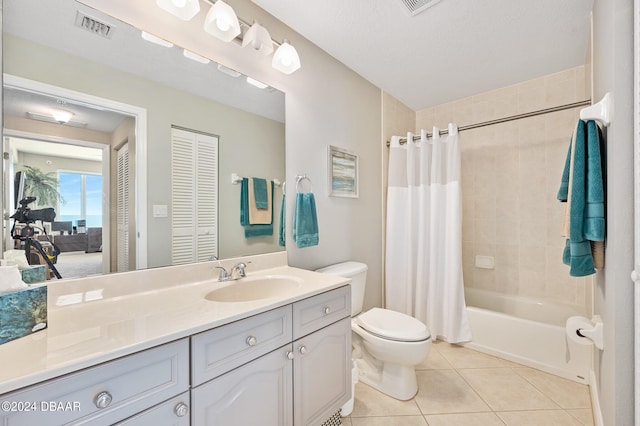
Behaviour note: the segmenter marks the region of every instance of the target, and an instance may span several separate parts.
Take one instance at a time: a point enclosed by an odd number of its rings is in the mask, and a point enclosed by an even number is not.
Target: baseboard
[[[600,403],[598,391],[597,381],[594,370],[590,370],[589,384],[590,391],[591,401],[594,423],[595,426],[604,426],[604,424]]]

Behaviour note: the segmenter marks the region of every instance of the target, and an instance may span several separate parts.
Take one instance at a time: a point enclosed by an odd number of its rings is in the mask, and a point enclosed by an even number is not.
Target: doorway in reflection
[[[30,209],[54,208],[56,216],[51,222],[33,222],[37,232],[35,236],[49,252],[59,253],[55,260],[55,267],[64,279],[106,273],[128,271],[130,265],[136,266],[135,225],[130,219],[135,217],[134,210],[135,179],[130,179],[130,152],[135,153],[135,136],[135,117],[97,105],[93,105],[68,97],[54,96],[43,92],[4,84],[4,150],[9,156],[4,178],[6,206],[17,207],[10,200],[27,197],[37,197]],[[41,197],[34,185],[39,182],[38,176],[47,179],[54,188],[53,198]],[[20,249],[24,242],[14,238],[15,232],[5,232],[5,249]],[[71,114],[71,119],[64,121],[54,118],[50,112],[61,105]],[[23,193],[17,195],[16,172],[26,177]],[[5,222],[5,229],[20,228],[26,224]]]

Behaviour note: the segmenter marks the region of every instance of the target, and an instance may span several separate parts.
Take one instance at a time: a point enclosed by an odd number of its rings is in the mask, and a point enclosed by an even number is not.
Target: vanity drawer
[[[115,426],[188,426],[190,425],[190,392],[185,392],[165,402],[151,408],[145,411],[116,424]]]
[[[189,347],[187,338],[96,366],[14,392],[0,396],[4,407],[11,407],[10,403],[15,403],[17,411],[0,411],[0,424],[7,426],[53,425],[58,424],[89,425],[110,425],[151,407],[189,389]],[[25,403],[33,403],[33,411],[22,411],[25,407]]]
[[[293,303],[293,338],[297,339],[351,315],[351,295],[350,286],[348,285]]]
[[[230,370],[246,363],[277,348],[287,344],[292,341],[292,317],[291,304],[283,307],[244,319],[192,336],[191,340],[192,358],[192,386],[197,386]]]

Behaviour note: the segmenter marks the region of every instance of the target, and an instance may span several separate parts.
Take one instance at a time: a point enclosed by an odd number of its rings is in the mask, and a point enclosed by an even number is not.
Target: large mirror
[[[285,170],[284,94],[270,87],[259,87],[248,83],[246,77],[198,56],[188,58],[179,46],[164,46],[142,38],[140,30],[72,0],[3,0],[3,123],[3,214],[3,251],[24,249],[25,240],[38,241],[50,259],[55,246],[60,251],[53,266],[63,278],[162,266],[285,250],[278,243],[279,214]],[[272,231],[251,233],[252,224],[241,224],[241,210],[247,206],[246,195],[262,197],[266,181]],[[71,114],[66,117],[52,116],[58,109]],[[56,212],[56,218],[46,217],[50,208]],[[19,221],[7,218],[18,211]],[[242,182],[242,178],[259,178],[254,182]],[[44,262],[34,253],[33,263]]]

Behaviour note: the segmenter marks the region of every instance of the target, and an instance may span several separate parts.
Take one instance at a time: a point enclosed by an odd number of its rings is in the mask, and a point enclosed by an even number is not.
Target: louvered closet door
[[[129,271],[129,267],[128,263],[129,259],[129,181],[129,152],[127,143],[120,148],[117,153],[117,236],[117,272]]]
[[[197,242],[196,251],[196,257],[197,261],[203,261],[210,260],[212,256],[218,257],[217,246],[217,189],[218,141],[217,137],[198,134],[197,139],[196,174],[196,179],[197,191],[196,196],[197,204],[196,227]]]
[[[172,128],[172,265],[208,260],[213,256],[218,256],[217,249],[217,190],[218,140],[216,136]]]

